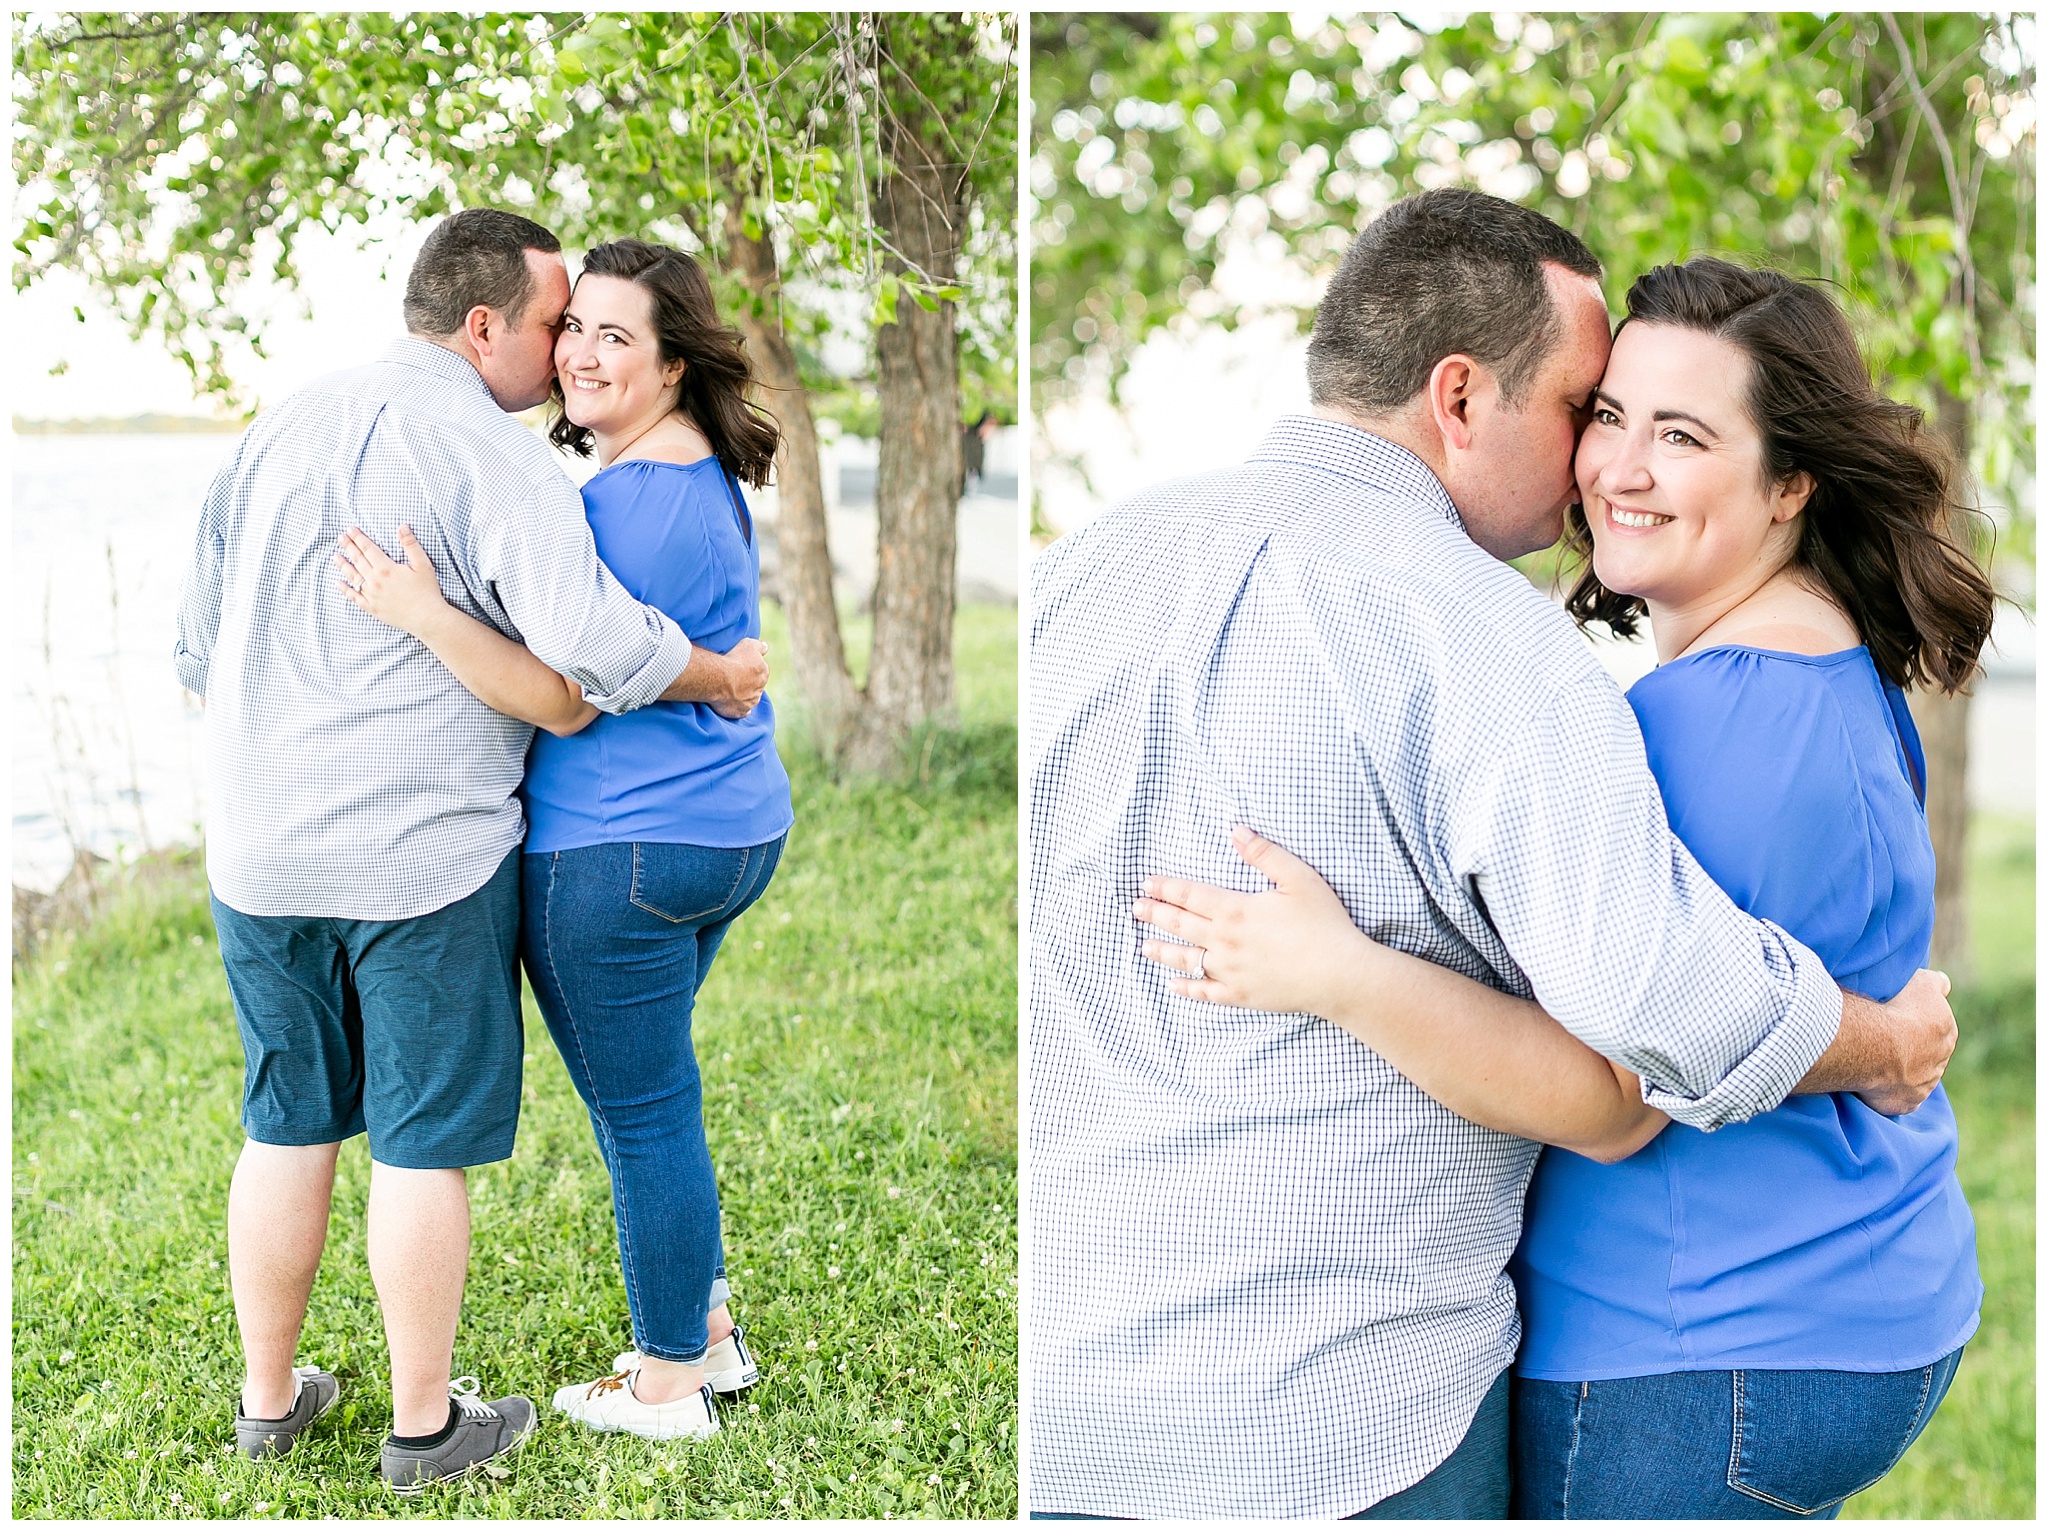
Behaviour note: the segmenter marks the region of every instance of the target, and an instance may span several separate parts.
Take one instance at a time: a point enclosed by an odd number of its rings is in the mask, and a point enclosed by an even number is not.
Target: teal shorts
[[[242,1123],[252,1141],[285,1147],[338,1143],[366,1131],[373,1160],[399,1169],[465,1168],[511,1157],[520,1107],[524,1040],[516,957],[519,922],[519,852],[515,847],[482,889],[446,907],[405,921],[245,915],[212,898],[212,912],[246,1057]]]

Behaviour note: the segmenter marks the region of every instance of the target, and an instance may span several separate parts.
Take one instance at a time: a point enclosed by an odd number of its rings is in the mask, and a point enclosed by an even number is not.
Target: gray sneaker
[[[243,1456],[256,1461],[284,1456],[292,1450],[301,1434],[338,1402],[339,1390],[338,1379],[321,1368],[308,1365],[293,1368],[298,1390],[291,1410],[283,1419],[269,1420],[242,1416],[238,1401],[234,1424],[237,1447]]]
[[[516,1450],[533,1431],[538,1410],[528,1398],[513,1395],[486,1402],[479,1397],[480,1384],[475,1377],[463,1377],[450,1384],[450,1395],[459,1415],[447,1438],[434,1447],[405,1447],[387,1437],[382,1449],[381,1468],[383,1478],[396,1494],[415,1494],[435,1483],[458,1478]]]

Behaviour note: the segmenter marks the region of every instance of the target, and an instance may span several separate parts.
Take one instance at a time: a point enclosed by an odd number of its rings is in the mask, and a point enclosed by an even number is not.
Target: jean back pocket
[[[751,859],[764,848],[715,848],[659,843],[634,843],[630,903],[673,924],[708,922],[723,917],[744,888]]]
[[[1814,1515],[1873,1485],[1896,1465],[1943,1398],[1960,1356],[1960,1351],[1929,1366],[1892,1373],[1872,1374],[1818,1370],[1733,1372],[1734,1420],[1727,1484],[1737,1492],[1796,1515]]]

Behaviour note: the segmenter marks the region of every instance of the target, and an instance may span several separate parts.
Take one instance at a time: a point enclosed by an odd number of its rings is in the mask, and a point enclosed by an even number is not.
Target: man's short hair
[[[544,227],[517,214],[481,207],[459,210],[442,221],[427,238],[409,274],[402,312],[407,329],[415,335],[442,337],[460,331],[469,312],[480,305],[496,309],[516,328],[536,288],[524,252],[559,253],[560,241]]]
[[[1344,257],[1317,311],[1306,365],[1313,404],[1379,416],[1404,406],[1424,389],[1436,364],[1448,355],[1464,354],[1494,371],[1505,403],[1517,406],[1558,339],[1561,327],[1542,269],[1552,263],[1597,280],[1601,264],[1581,240],[1534,210],[1466,188],[1446,188],[1421,193],[1392,204],[1361,233]]]

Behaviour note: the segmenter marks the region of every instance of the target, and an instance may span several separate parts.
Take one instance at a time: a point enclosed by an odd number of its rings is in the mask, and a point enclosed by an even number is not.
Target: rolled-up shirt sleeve
[[[179,684],[202,699],[207,694],[211,663],[220,623],[224,591],[223,578],[225,547],[223,530],[227,498],[233,494],[240,454],[238,449],[219,469],[203,501],[177,612],[173,664]]]
[[[1642,1077],[1644,1100],[1686,1125],[1706,1130],[1745,1120],[1782,1102],[1833,1041],[1841,1019],[1842,993],[1817,956],[1779,927],[1738,910],[1671,831],[1634,716],[1613,683],[1598,676],[1566,686],[1471,772],[1451,850],[1457,873],[1468,880],[1544,1009],[1587,1045]]]
[[[537,484],[531,500],[510,515],[494,516],[475,528],[475,565],[533,654],[581,687],[592,706],[615,715],[655,702],[689,664],[692,641],[669,616],[632,598],[600,559],[578,493],[564,479],[560,485]]]

